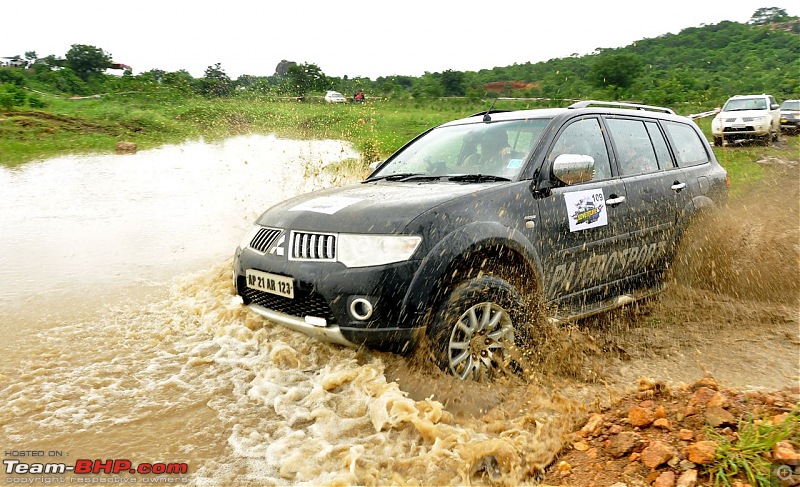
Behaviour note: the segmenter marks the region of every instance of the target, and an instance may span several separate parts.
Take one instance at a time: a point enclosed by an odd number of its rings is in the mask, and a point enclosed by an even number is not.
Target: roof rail
[[[570,109],[585,108],[591,106],[603,106],[625,108],[634,108],[640,110],[658,111],[671,114],[676,114],[673,110],[668,108],[639,104],[620,102],[616,102],[592,100],[577,102],[569,106]]]

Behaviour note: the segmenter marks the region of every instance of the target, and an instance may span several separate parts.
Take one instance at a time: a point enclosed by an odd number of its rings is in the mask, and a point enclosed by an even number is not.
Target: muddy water
[[[69,465],[77,459],[126,459],[136,463],[187,463],[188,474],[163,477],[196,485],[253,485],[530,483],[561,447],[562,437],[581,413],[580,386],[570,398],[530,383],[497,388],[490,396],[479,385],[457,385],[459,407],[447,408],[439,396],[453,384],[446,377],[424,387],[408,378],[402,386],[391,377],[416,377],[397,357],[329,346],[271,324],[242,308],[230,285],[230,253],[260,210],[288,196],[332,183],[320,167],[355,154],[339,142],[295,142],[266,137],[240,137],[221,144],[190,143],[129,156],[67,157],[0,171],[0,328],[0,442],[5,460],[44,461],[18,452],[39,451]],[[3,472],[7,482],[32,482],[40,476]],[[130,480],[133,474],[110,475],[102,473],[88,477]]]

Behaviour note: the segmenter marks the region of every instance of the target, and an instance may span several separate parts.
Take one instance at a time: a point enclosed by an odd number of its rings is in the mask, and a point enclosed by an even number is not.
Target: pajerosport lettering
[[[517,368],[510,351],[513,346],[536,346],[522,328],[544,320],[569,320],[611,309],[656,294],[662,289],[678,243],[695,216],[727,204],[728,179],[697,124],[667,108],[614,102],[583,101],[564,108],[517,111],[489,111],[442,124],[419,135],[374,168],[371,175],[359,183],[298,196],[273,206],[260,216],[234,252],[233,284],[244,305],[271,321],[331,343],[409,353],[424,335],[432,345],[434,358],[442,369],[462,379],[487,380]],[[529,302],[537,302],[536,310],[526,308]]]

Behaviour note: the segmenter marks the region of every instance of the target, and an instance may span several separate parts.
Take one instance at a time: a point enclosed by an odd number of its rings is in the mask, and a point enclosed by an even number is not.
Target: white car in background
[[[339,92],[335,91],[327,91],[324,97],[325,101],[329,103],[346,103],[347,99]]]
[[[724,142],[731,142],[736,140],[753,139],[758,139],[767,144],[779,138],[780,132],[780,112],[778,104],[773,96],[765,94],[759,95],[736,95],[728,99],[722,109],[712,121],[712,130],[715,146],[722,146]]]

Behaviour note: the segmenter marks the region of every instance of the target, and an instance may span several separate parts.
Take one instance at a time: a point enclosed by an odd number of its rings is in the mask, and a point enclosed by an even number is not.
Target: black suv
[[[261,215],[234,254],[233,285],[247,306],[268,319],[329,342],[407,353],[426,332],[441,367],[460,378],[481,380],[507,367],[512,346],[526,339],[520,328],[534,310],[546,319],[561,321],[604,311],[659,292],[681,235],[694,214],[726,204],[729,180],[696,123],[665,108],[614,102],[584,101],[566,108],[517,111],[490,111],[437,126],[421,134],[388,158],[363,182],[295,197],[273,207]]]

